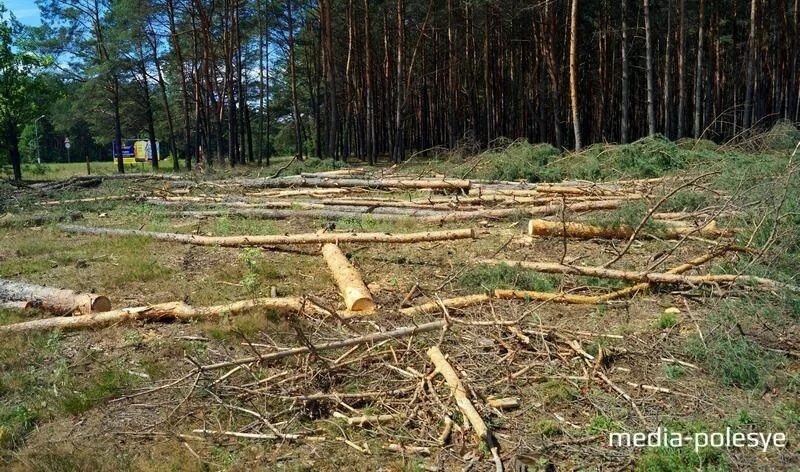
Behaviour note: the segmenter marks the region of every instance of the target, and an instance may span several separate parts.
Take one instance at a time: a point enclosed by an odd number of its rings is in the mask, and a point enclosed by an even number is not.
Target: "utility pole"
[[[37,150],[37,164],[41,164],[40,149],[39,137],[38,130],[38,122],[43,118],[45,118],[45,115],[42,115],[35,119],[35,135]]]

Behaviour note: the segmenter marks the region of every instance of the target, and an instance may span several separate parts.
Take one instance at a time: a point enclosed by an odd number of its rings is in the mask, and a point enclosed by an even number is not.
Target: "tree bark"
[[[230,304],[206,307],[193,307],[182,302],[174,302],[89,314],[77,317],[59,317],[40,319],[0,326],[0,336],[18,333],[24,333],[54,329],[67,330],[95,329],[113,325],[138,321],[159,321],[170,320],[186,321],[216,319],[226,314],[237,315],[252,309],[272,310],[288,314],[297,314],[304,311],[316,314],[326,314],[323,310],[312,303],[295,297],[286,298],[267,298],[236,302]]]
[[[756,38],[757,2],[757,0],[751,0],[750,17],[750,29],[748,41],[747,64],[743,120],[743,128],[748,129],[752,126],[753,118],[753,93],[755,77],[755,64],[757,51]]]
[[[654,66],[653,61],[652,34],[650,22],[650,13],[649,0],[643,0],[643,12],[645,27],[646,55],[646,70],[647,92],[647,113],[648,135],[652,136],[656,134],[655,100]]]
[[[364,312],[373,311],[376,307],[371,294],[355,267],[351,264],[336,244],[329,243],[322,246],[322,254],[344,299],[347,309],[356,312]]]
[[[203,236],[188,234],[164,233],[135,230],[67,225],[61,225],[60,229],[65,232],[71,233],[116,236],[140,236],[162,241],[175,242],[194,245],[230,247],[264,246],[288,244],[314,244],[360,242],[365,243],[386,243],[397,244],[464,239],[471,239],[476,237],[474,229],[462,229],[399,234],[381,233],[321,233],[285,235],[243,236]]]
[[[111,303],[107,297],[100,295],[78,293],[74,291],[0,279],[0,301],[7,302],[26,302],[26,308],[38,308],[58,315],[77,314],[85,315],[94,312],[103,312],[111,310]]]
[[[570,94],[575,145],[576,152],[581,150],[582,144],[580,125],[580,116],[578,107],[577,62],[577,31],[578,9],[578,0],[572,0],[571,10],[570,31],[570,57],[569,61],[570,79]]]

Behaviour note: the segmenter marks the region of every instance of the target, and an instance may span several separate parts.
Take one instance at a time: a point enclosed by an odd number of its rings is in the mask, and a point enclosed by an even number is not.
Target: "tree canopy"
[[[626,142],[658,133],[672,140],[688,137],[727,141],[782,120],[800,120],[798,3],[785,0],[561,0],[541,2],[498,0],[39,0],[44,26],[23,28],[3,13],[3,148],[11,161],[30,158],[32,120],[45,113],[41,125],[47,160],[60,159],[58,143],[70,135],[80,154],[108,160],[124,139],[139,138],[160,143],[175,165],[263,163],[275,153],[350,159],[401,161],[411,153],[460,147],[486,149],[499,138],[522,139],[576,149],[595,142]]]

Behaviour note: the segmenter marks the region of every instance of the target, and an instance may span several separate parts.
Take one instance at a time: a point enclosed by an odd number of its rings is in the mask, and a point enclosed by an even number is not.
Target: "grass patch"
[[[688,339],[686,349],[688,355],[696,361],[702,362],[710,373],[723,385],[749,389],[763,388],[767,377],[772,373],[779,363],[776,357],[751,340],[739,334],[716,333],[711,336],[706,336],[705,343],[697,336],[693,336]]]
[[[620,423],[606,416],[601,415],[597,415],[592,417],[589,424],[584,431],[588,435],[593,435],[610,432],[621,432],[623,429]]]
[[[667,200],[659,207],[659,211],[667,212],[696,211],[708,206],[713,199],[707,192],[703,192],[690,190],[681,190]]]
[[[543,419],[534,423],[534,429],[535,433],[544,437],[551,437],[561,435],[563,432],[560,424],[552,420],[547,419]]]
[[[622,288],[629,284],[624,280],[618,279],[603,278],[592,276],[578,276],[576,279],[576,285],[600,289],[610,289],[614,290]]]
[[[540,386],[539,390],[545,404],[551,406],[569,402],[575,399],[577,392],[574,387],[559,380],[548,380]]]
[[[499,288],[550,292],[554,291],[556,281],[555,277],[543,276],[533,271],[504,264],[497,265],[481,265],[470,269],[461,275],[457,281],[458,286],[464,289],[475,291],[491,292]]]
[[[116,395],[121,391],[133,385],[137,377],[120,368],[114,367],[102,371],[93,379],[86,381],[81,381],[78,388],[67,393],[61,401],[61,408],[65,413],[73,415],[79,414],[92,408],[97,404]]]
[[[678,325],[679,321],[675,315],[670,313],[663,313],[659,318],[656,324],[657,328],[662,330],[672,328]]]
[[[395,220],[379,220],[369,214],[350,217],[340,218],[335,221],[335,229],[340,230],[360,232],[377,232],[390,233],[413,230],[419,224],[412,217],[404,218],[399,218]],[[318,220],[318,226],[322,228],[328,226],[331,222],[323,220]]]
[[[668,364],[663,367],[665,377],[671,380],[677,380],[685,375],[685,368],[678,364]]]
[[[587,218],[588,223],[605,228],[620,228],[625,227],[633,229],[638,226],[648,213],[649,209],[647,203],[643,201],[627,202],[621,205],[616,209],[601,215]],[[649,217],[643,228],[644,232],[656,233],[666,230],[666,225]]]

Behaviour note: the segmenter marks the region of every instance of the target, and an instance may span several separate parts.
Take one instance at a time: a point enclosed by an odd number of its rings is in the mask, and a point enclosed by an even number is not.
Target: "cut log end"
[[[95,312],[105,312],[110,311],[112,307],[111,302],[109,298],[101,295],[102,296],[93,296],[93,299],[90,305],[91,310]]]

